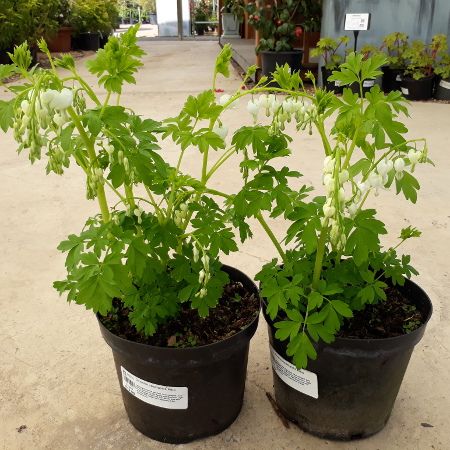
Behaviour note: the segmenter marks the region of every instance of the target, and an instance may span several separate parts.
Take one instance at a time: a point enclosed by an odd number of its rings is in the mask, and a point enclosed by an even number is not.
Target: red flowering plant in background
[[[273,4],[263,0],[247,3],[246,10],[249,15],[249,22],[254,28],[260,32],[260,41],[256,48],[256,52],[265,51],[289,51],[293,49],[293,43],[296,37],[296,27],[294,18],[301,9],[302,0],[274,0]]]

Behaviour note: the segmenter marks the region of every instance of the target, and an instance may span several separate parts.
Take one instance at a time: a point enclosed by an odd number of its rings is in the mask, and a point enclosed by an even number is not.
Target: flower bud
[[[405,168],[405,162],[403,158],[397,158],[394,163],[394,168],[397,173],[399,172],[403,172]]]
[[[223,106],[227,103],[228,103],[231,98],[232,97],[228,94],[223,94],[219,99],[219,104]]]
[[[193,249],[193,258],[194,262],[198,262],[199,258],[199,251],[198,249],[194,244]]]
[[[205,277],[205,272],[202,268],[199,273],[199,277],[198,279],[199,283],[203,283],[203,281]]]
[[[333,217],[335,213],[335,208],[332,206],[330,206],[326,204],[323,207],[323,212],[325,217],[328,218]]]
[[[213,132],[220,136],[223,140],[225,140],[227,136],[228,132],[228,128],[225,126],[219,126],[215,125],[213,129]]]
[[[252,114],[255,120],[256,120],[259,110],[259,105],[256,101],[252,100],[250,100],[247,105],[247,111],[251,114]]]
[[[348,170],[344,170],[346,169],[342,170],[340,174],[339,175],[339,180],[340,184],[342,184],[349,180],[349,174]]]

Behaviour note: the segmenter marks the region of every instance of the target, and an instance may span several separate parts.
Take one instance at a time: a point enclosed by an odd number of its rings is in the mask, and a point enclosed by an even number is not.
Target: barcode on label
[[[130,385],[130,386],[135,387],[135,385],[133,381],[128,377],[126,376],[128,375],[124,374],[124,381]]]

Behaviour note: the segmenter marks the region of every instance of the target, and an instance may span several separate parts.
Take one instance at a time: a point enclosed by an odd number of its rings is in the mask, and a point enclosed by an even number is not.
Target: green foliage
[[[450,78],[450,55],[448,54],[443,54],[435,64],[434,67],[434,73],[439,76],[443,79],[445,80],[449,80]]]
[[[143,63],[139,60],[145,53],[137,44],[137,39],[136,34],[138,30],[138,26],[134,26],[120,39],[116,37],[111,37],[108,41],[104,48],[98,51],[95,58],[87,63],[90,72],[99,78],[98,82],[100,86],[104,86],[108,92],[121,93],[123,82],[135,84],[134,74]]]
[[[299,10],[300,2],[293,0],[280,0],[274,3],[263,0],[257,0],[247,4],[246,9],[248,15],[249,24],[259,31],[260,35],[260,42],[256,48],[256,52],[265,51],[288,51],[292,50],[292,46],[295,39],[295,19],[296,14]]]
[[[311,50],[311,56],[319,57],[323,57],[325,65],[327,69],[331,70],[336,68],[343,62],[344,58],[338,51],[339,49],[343,49],[345,54],[346,48],[349,42],[349,36],[343,36],[335,39],[328,37],[324,37],[319,40],[315,49]]]
[[[113,29],[117,21],[118,15],[118,8],[116,0],[74,0],[72,9],[71,24],[74,27],[75,33],[95,32],[99,32],[103,35],[109,35]]]
[[[245,5],[243,0],[225,0],[223,6],[221,10],[221,12],[234,14],[233,15],[238,19],[239,23],[243,21],[245,9]]]
[[[407,64],[405,74],[416,80],[433,75],[433,69],[437,64],[437,63],[446,53],[448,48],[446,35],[442,34],[439,34],[434,36],[430,44],[426,44],[422,41],[418,40],[413,41],[411,45],[404,51],[404,56],[407,61]]]
[[[408,48],[408,37],[405,33],[395,32],[384,36],[381,49],[386,52],[388,58],[389,66],[396,69],[404,69],[406,66],[406,61],[404,53]]]

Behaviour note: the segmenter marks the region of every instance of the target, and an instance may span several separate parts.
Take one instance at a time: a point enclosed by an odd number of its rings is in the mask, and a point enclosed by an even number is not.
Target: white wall
[[[157,0],[156,2],[158,26],[159,36],[167,37],[172,36],[178,36],[177,0]],[[183,26],[183,36],[190,36],[190,17],[189,0],[182,0]]]

